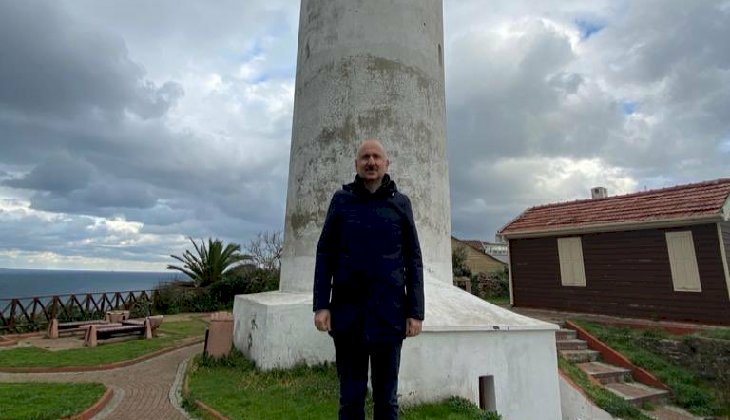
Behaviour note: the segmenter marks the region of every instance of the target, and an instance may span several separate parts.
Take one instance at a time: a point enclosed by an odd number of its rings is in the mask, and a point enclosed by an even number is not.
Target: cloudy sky
[[[171,253],[180,253],[187,246],[185,237],[215,237],[244,244],[257,232],[283,229],[297,42],[298,2],[293,0],[240,0],[211,3],[186,1],[31,1],[0,0],[0,267],[35,268],[164,269]],[[461,238],[491,240],[496,230],[531,205],[589,197],[590,186],[607,186],[610,195],[730,176],[730,0],[588,1],[444,0],[444,15],[449,158],[453,233]]]

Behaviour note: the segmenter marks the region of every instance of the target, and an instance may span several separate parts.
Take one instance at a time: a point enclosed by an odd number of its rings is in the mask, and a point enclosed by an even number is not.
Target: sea
[[[0,300],[15,298],[22,298],[70,294],[76,294],[127,291],[151,290],[161,283],[186,279],[183,273],[173,271],[161,272],[119,271],[63,270],[27,269],[12,269],[0,268]]]

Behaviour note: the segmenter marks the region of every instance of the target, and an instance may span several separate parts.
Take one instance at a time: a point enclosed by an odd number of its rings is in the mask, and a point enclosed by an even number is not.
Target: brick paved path
[[[180,364],[191,356],[202,352],[202,344],[196,344],[179,349],[131,366],[103,371],[63,373],[0,373],[0,382],[101,382],[114,390],[114,396],[105,410],[93,418],[97,420],[142,419],[164,420],[171,419],[188,419],[187,415],[177,409],[170,401],[169,395]]]

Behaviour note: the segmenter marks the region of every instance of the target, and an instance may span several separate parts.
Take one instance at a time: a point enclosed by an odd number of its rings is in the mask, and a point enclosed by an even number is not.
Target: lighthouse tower
[[[400,189],[411,198],[424,261],[426,313],[422,335],[404,341],[399,387],[402,403],[431,401],[458,395],[501,413],[506,418],[560,419],[560,407],[554,325],[524,317],[486,302],[452,286],[449,189],[446,150],[442,0],[305,0],[301,2],[294,111],[283,251],[279,291],[235,297],[234,344],[262,369],[289,367],[300,362],[313,363],[334,360],[334,347],[329,336],[313,327],[312,292],[316,246],[330,198],[340,186],[354,179],[354,158],[359,142],[370,137],[380,139],[390,155],[390,173]]]

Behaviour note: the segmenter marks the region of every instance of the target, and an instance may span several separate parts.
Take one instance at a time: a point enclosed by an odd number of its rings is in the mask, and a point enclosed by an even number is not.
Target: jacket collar
[[[359,196],[373,198],[385,198],[394,196],[397,189],[395,182],[390,178],[389,174],[385,174],[382,180],[380,187],[373,193],[372,193],[365,187],[364,182],[357,174],[353,183],[343,185],[343,189],[351,192]]]

